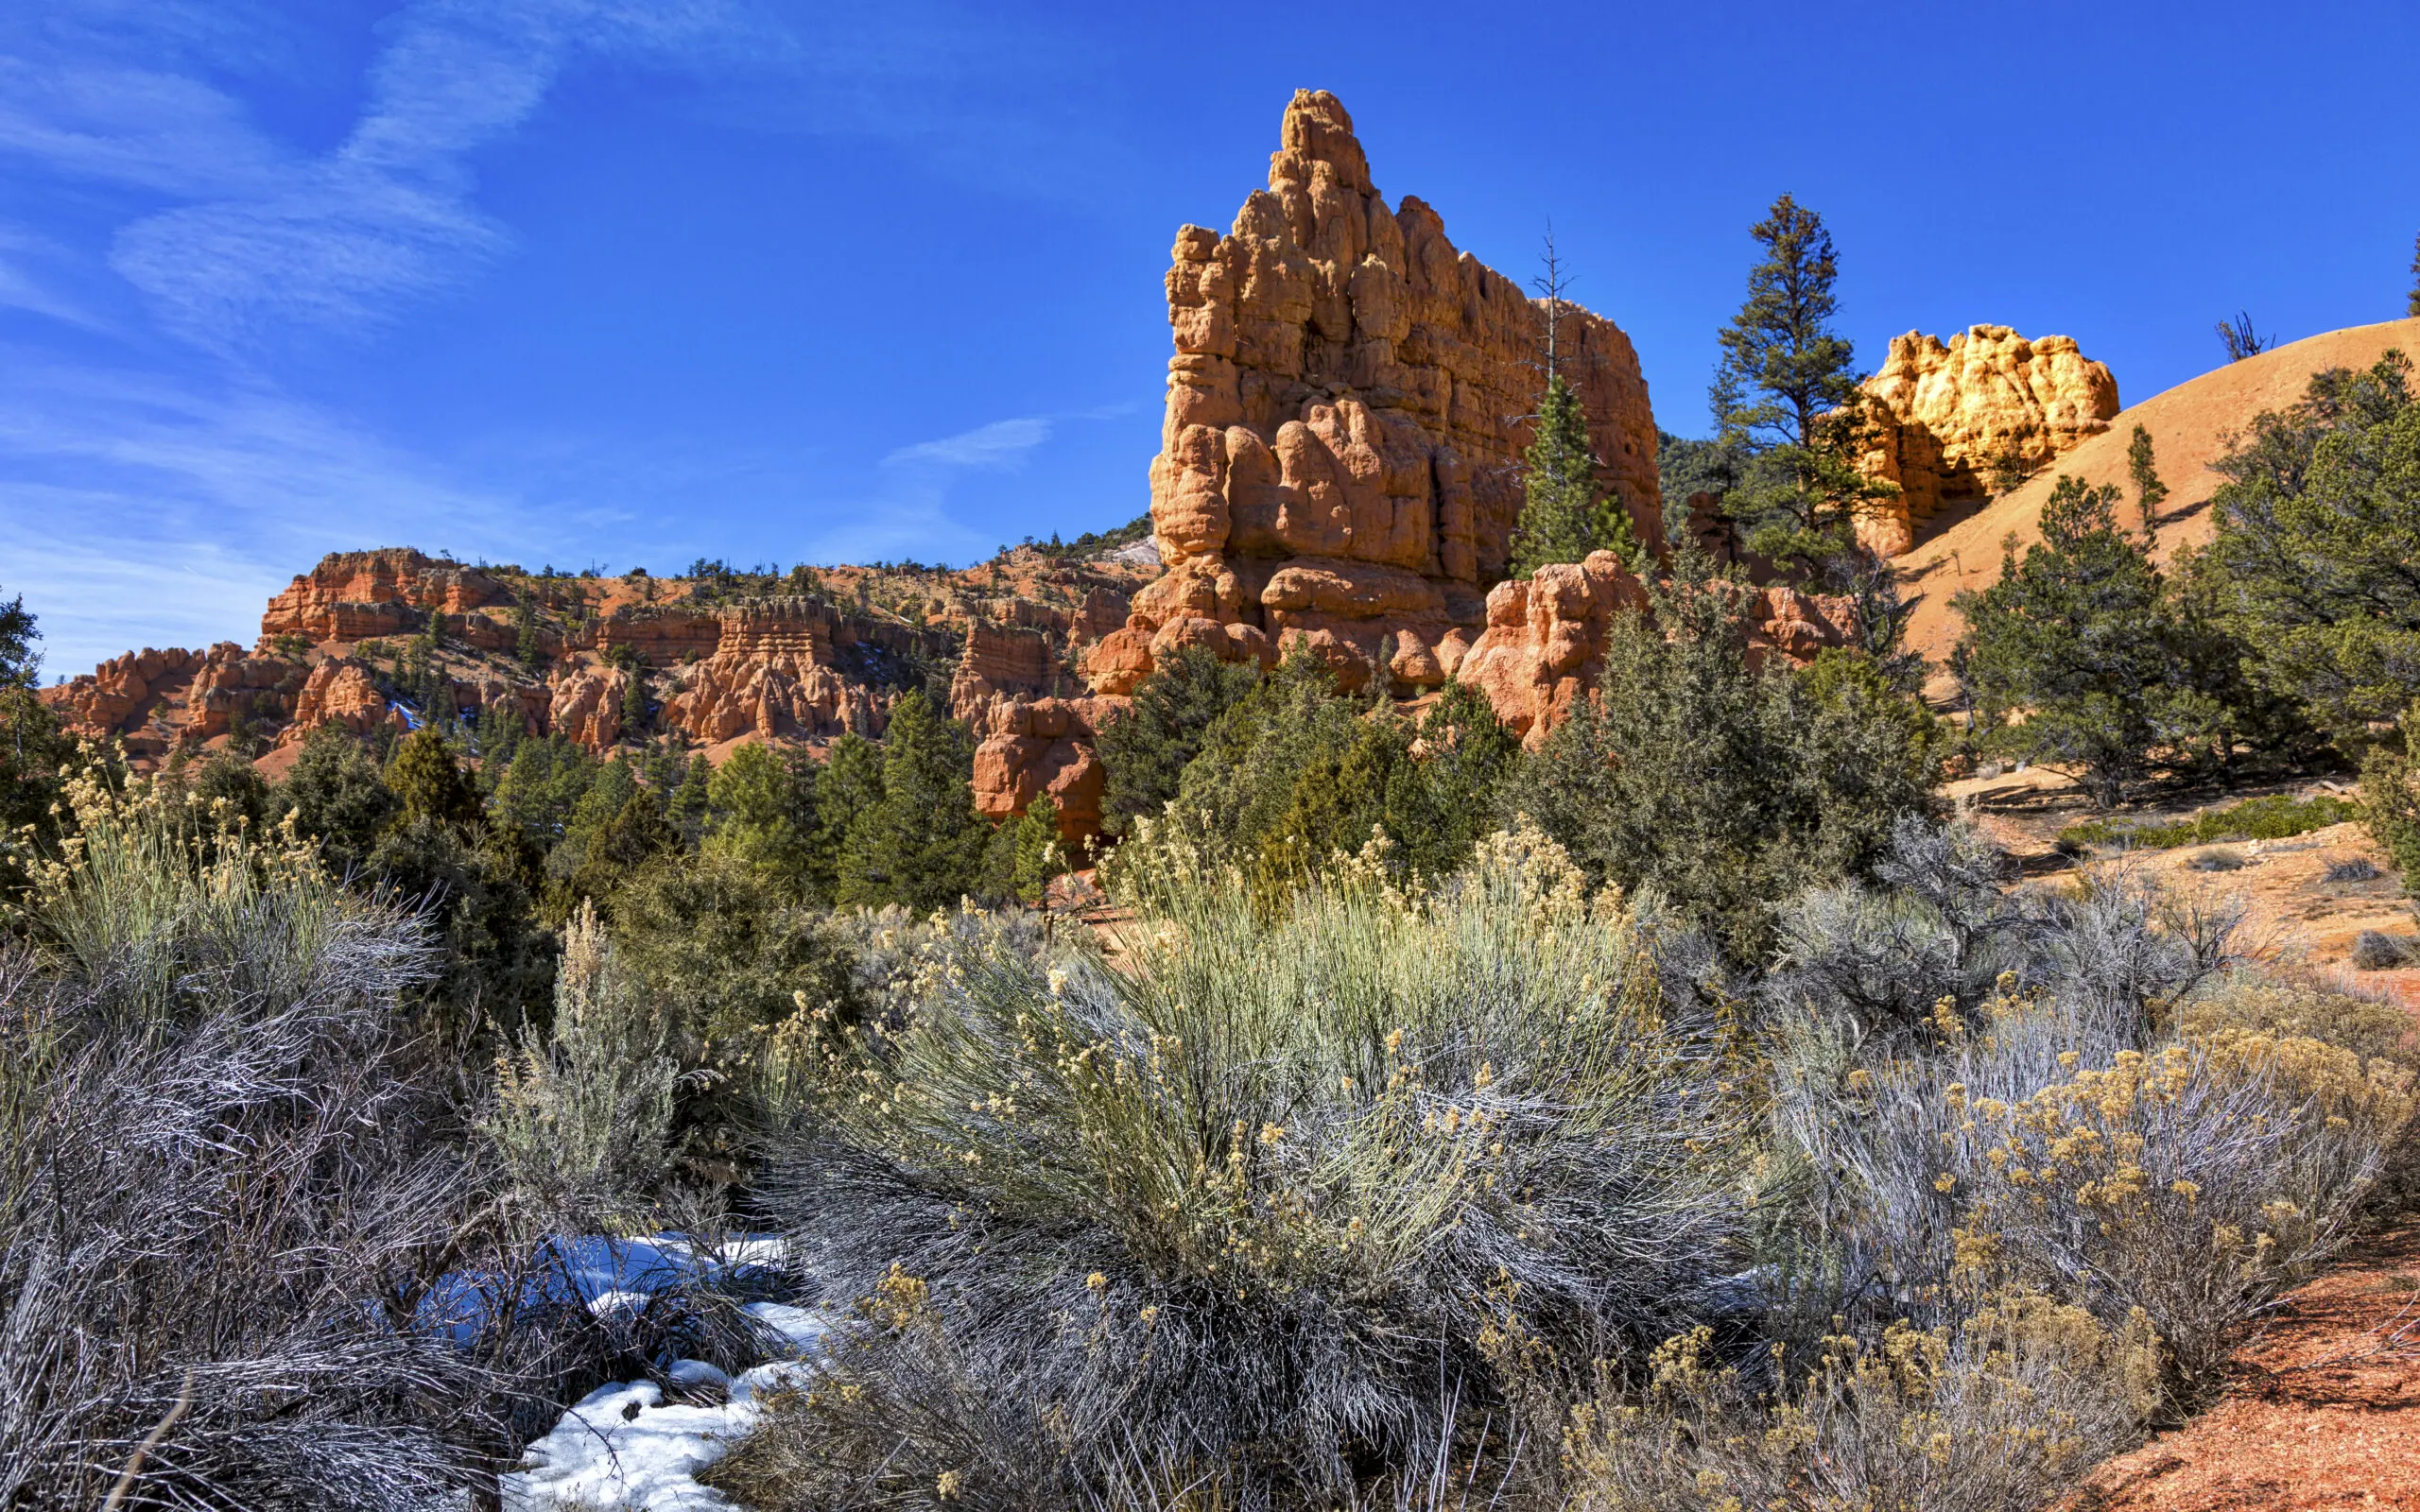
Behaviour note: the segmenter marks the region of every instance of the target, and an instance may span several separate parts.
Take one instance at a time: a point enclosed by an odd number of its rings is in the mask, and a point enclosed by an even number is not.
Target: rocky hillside
[[[688,577],[537,576],[510,566],[470,566],[402,547],[331,555],[268,603],[254,643],[130,652],[45,693],[82,735],[120,740],[139,765],[233,745],[273,769],[285,765],[309,730],[333,723],[368,737],[442,717],[473,724],[499,716],[600,749],[661,737],[712,749],[747,738],[818,745],[845,730],[878,737],[892,701],[911,688],[929,687],[967,716],[979,717],[994,698],[1054,695],[1078,689],[1084,648],[1124,620],[1131,593],[1157,572],[1148,547],[1079,558],[1027,546],[968,570],[853,567],[798,569],[783,576],[716,570]]]
[[[668,738],[710,752],[746,739],[818,745],[845,730],[878,736],[897,696],[927,686],[977,732],[977,801],[1001,818],[1048,792],[1071,840],[1097,831],[1104,782],[1093,737],[1153,667],[1183,646],[1267,664],[1295,645],[1327,661],[1348,691],[1379,676],[1413,696],[1460,673],[1534,743],[1597,679],[1611,616],[1645,600],[1641,583],[1610,554],[1505,581],[1528,420],[1547,330],[1585,406],[1603,469],[1650,550],[1663,545],[1653,418],[1634,351],[1613,321],[1567,303],[1549,308],[1448,242],[1438,212],[1409,196],[1389,207],[1340,101],[1304,91],[1287,107],[1266,189],[1251,192],[1226,235],[1194,225],[1180,230],[1167,288],[1173,341],[1161,454],[1150,467],[1150,541],[1080,557],[1028,546],[969,570],[804,566],[779,576],[715,569],[678,578],[570,576],[436,559],[405,548],[332,555],[269,602],[253,644],[130,652],[47,694],[84,735],[121,740],[139,764],[231,745],[275,767],[324,724],[372,737],[435,718],[506,720],[597,748]],[[1776,587],[1749,591],[1759,649],[1801,660],[1850,634],[1847,604]]]
[[[2302,398],[2310,375],[2331,368],[2367,368],[2390,348],[2420,354],[2420,318],[2349,328],[2313,336],[2224,366],[2111,415],[2087,434],[2071,428],[2072,441],[2021,487],[1950,521],[1894,559],[1903,581],[1917,600],[1910,630],[1910,645],[1935,661],[1946,656],[1963,627],[1949,602],[1962,590],[1986,587],[1999,576],[2003,541],[2013,533],[2021,545],[2039,540],[2038,516],[2060,474],[2073,474],[2093,485],[2115,484],[2133,499],[2126,457],[2134,427],[2140,423],[2152,436],[2161,475],[2171,490],[2156,527],[2156,555],[2164,558],[2181,545],[2202,543],[2210,537],[2209,500],[2223,479],[2208,467],[2229,450],[2229,438],[2264,410],[2283,410]]]

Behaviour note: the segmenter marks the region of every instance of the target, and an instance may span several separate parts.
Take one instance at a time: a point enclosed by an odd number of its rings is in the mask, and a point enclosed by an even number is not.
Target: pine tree
[[[859,818],[878,806],[884,798],[882,747],[854,733],[844,733],[831,741],[825,760],[814,777],[814,820],[809,832],[807,883],[809,895],[828,903],[837,896],[839,863],[848,833]]]
[[[2155,765],[2225,765],[2233,745],[2266,721],[2248,697],[2241,648],[2153,567],[2148,543],[2117,525],[2118,489],[2063,476],[2042,510],[2040,541],[2019,561],[2011,537],[1998,582],[1952,601],[1969,626],[1952,659],[1978,702],[1976,725],[1996,747],[2073,772],[2088,798],[2104,808],[2125,799]]]
[[[399,823],[409,824],[424,817],[462,830],[476,823],[483,816],[483,806],[475,785],[464,773],[449,746],[433,725],[425,725],[403,740],[386,774],[386,782],[400,802]]]
[[[679,782],[673,785],[667,803],[667,818],[690,844],[697,844],[703,834],[711,811],[710,782],[712,775],[711,765],[701,756],[686,761]]]
[[[1750,271],[1748,297],[1729,325],[1717,335],[1723,355],[1708,395],[1721,442],[1742,459],[1740,482],[1726,500],[1727,510],[1748,529],[1750,548],[1784,564],[1808,571],[1853,550],[1856,517],[1896,490],[1866,476],[1858,466],[1870,427],[1851,343],[1832,330],[1838,255],[1819,215],[1784,194],[1751,232],[1767,253]]]
[[[643,738],[649,726],[651,715],[644,662],[632,655],[625,668],[628,679],[624,688],[619,713],[622,735],[626,738]]]
[[[950,907],[966,895],[981,892],[982,863],[992,829],[975,810],[971,786],[974,743],[966,726],[943,714],[922,691],[910,693],[894,704],[882,746],[882,800],[851,821],[838,859],[836,898],[842,906],[897,903],[920,912]]]
[[[988,844],[985,865],[987,891],[996,897],[1011,898],[1029,905],[1041,903],[1050,879],[1068,870],[1065,847],[1061,834],[1057,806],[1046,794],[1036,796],[1023,814],[1013,816],[994,831]]]
[[[278,795],[278,814],[292,816],[297,833],[319,843],[321,862],[335,876],[349,877],[366,865],[382,833],[389,828],[401,803],[354,738],[339,725],[324,725],[310,732]]]
[[[614,893],[645,865],[659,855],[679,853],[683,849],[680,836],[666,818],[662,797],[649,787],[633,784],[617,814],[590,840],[580,864],[570,879],[569,891],[574,898],[588,898],[610,909]]]
[[[2146,428],[2139,423],[2135,426],[2128,452],[2128,466],[2135,490],[2143,533],[2147,541],[2154,536],[2158,507],[2170,492],[2157,473],[2152,437]]]
[[[2415,236],[2414,252],[2411,267],[2414,283],[2407,297],[2407,315],[2411,317],[2420,317],[2420,236]]]
[[[2390,351],[2366,371],[2332,370],[2312,376],[2303,400],[2285,412],[2258,415],[2235,452],[2213,466],[2230,480],[2213,494],[2211,557],[2227,582],[2231,620],[2256,653],[2260,678],[2272,689],[2308,706],[2322,722],[2360,744],[2377,723],[2404,719],[2420,694],[2420,387],[2405,355]]]
[[[73,755],[73,745],[63,733],[56,714],[39,696],[41,656],[32,644],[41,638],[35,615],[26,610],[21,596],[0,604],[0,834],[14,834],[27,825],[43,835],[56,831],[59,818],[50,812],[58,797],[60,769]]]
[[[1509,569],[1514,576],[1526,576],[1547,563],[1580,561],[1595,550],[1614,550],[1634,565],[1640,551],[1627,511],[1616,497],[1599,495],[1596,464],[1584,411],[1577,393],[1557,371],[1549,376],[1530,445],[1526,452],[1525,504],[1512,538]]]
[[[710,813],[700,849],[708,853],[729,857],[755,868],[781,888],[796,892],[805,889],[808,866],[807,846],[813,819],[811,794],[803,801],[787,765],[766,745],[752,741],[737,747],[707,782]]]
[[[1255,666],[1222,662],[1205,647],[1187,647],[1166,659],[1134,691],[1130,707],[1099,731],[1097,746],[1108,776],[1103,801],[1103,829],[1113,836],[1123,837],[1138,817],[1156,817],[1178,793],[1183,771],[1201,750],[1214,722],[1253,692],[1259,679]]]

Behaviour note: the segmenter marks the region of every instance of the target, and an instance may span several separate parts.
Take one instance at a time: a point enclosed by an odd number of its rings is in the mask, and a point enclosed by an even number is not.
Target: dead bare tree
[[[2246,311],[2241,311],[2231,320],[2222,320],[2215,327],[2227,351],[2229,362],[2237,362],[2274,347],[2277,341],[2273,334],[2264,338],[2257,334],[2252,318]]]

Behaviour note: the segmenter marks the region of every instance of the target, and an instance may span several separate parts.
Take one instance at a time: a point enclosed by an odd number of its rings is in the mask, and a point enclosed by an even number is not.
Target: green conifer
[[[2152,439],[2146,427],[2138,423],[2134,428],[2128,453],[2128,466],[2135,488],[2143,534],[2148,541],[2154,535],[2158,507],[2170,492],[2156,472]]]
[[[882,800],[851,821],[838,858],[835,898],[843,906],[897,903],[920,912],[953,906],[964,896],[981,892],[982,864],[992,829],[974,809],[971,782],[975,742],[964,725],[944,715],[920,689],[894,704],[882,746]]]
[[[707,782],[709,814],[701,847],[709,854],[726,856],[755,868],[781,888],[795,893],[806,888],[808,831],[812,823],[811,798],[803,805],[789,766],[766,745],[752,741],[737,747]]]
[[[465,774],[448,744],[433,726],[425,725],[402,741],[386,774],[386,782],[400,802],[399,823],[407,824],[424,817],[459,829],[478,822],[484,811],[475,784]]]
[[[1721,443],[1744,461],[1725,508],[1748,529],[1751,548],[1783,564],[1809,572],[1853,550],[1856,518],[1897,490],[1866,476],[1858,466],[1871,430],[1851,342],[1832,330],[1838,254],[1819,215],[1785,193],[1750,232],[1767,253],[1750,271],[1748,297],[1729,325],[1717,335],[1723,353],[1709,396]]]
[[[1527,576],[1542,564],[1579,561],[1595,550],[1614,550],[1634,564],[1640,551],[1628,513],[1617,497],[1599,494],[1585,413],[1578,395],[1559,372],[1550,373],[1530,445],[1526,451],[1525,503],[1512,538],[1509,568],[1514,576]]]

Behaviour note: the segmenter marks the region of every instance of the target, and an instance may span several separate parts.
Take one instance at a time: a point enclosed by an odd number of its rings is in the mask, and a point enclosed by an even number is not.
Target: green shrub
[[[1740,593],[1719,579],[1651,588],[1653,615],[1624,615],[1609,632],[1600,686],[1525,765],[1503,803],[1530,816],[1564,845],[1591,877],[1653,895],[1689,924],[1717,939],[1735,962],[1760,961],[1772,937],[1772,908],[1806,886],[1865,873],[1883,851],[1898,817],[1932,814],[1940,748],[1933,721],[1856,653],[1834,653],[1806,671],[1749,667]]]
[[[1703,1028],[1668,1017],[1643,941],[1616,897],[1591,894],[1559,850],[1531,832],[1489,842],[1468,874],[1430,895],[1402,896],[1373,875],[1312,886],[1269,921],[1236,897],[1234,877],[1167,890],[1124,940],[1119,967],[990,944],[939,963],[905,1023],[850,1029],[813,1016],[782,1041],[822,1089],[770,1200],[824,1240],[831,1278],[846,1296],[916,1299],[873,1311],[843,1348],[860,1376],[854,1399],[818,1392],[780,1432],[799,1450],[866,1400],[897,1406],[893,1450],[858,1494],[890,1505],[936,1503],[937,1476],[1006,1462],[1098,1488],[1124,1463],[1175,1462],[1271,1491],[1347,1495],[1360,1462],[1407,1466],[1450,1424],[1441,1377],[1478,1405],[1507,1400],[1523,1338],[1583,1360],[1668,1334],[1715,1307],[1737,1221],[1741,1113]],[[1011,1452],[970,1459],[967,1420],[926,1433],[927,1324],[963,1394],[988,1403],[985,1432],[1033,1432]],[[982,1505],[1012,1503],[1017,1488],[967,1480],[957,1493]]]
[[[1103,830],[1114,838],[1129,834],[1135,817],[1156,817],[1178,792],[1184,768],[1200,751],[1213,724],[1259,682],[1256,666],[1222,662],[1204,647],[1187,647],[1160,662],[1134,691],[1130,708],[1099,730],[1096,746],[1108,775],[1102,806]]]
[[[2161,850],[2220,842],[2283,839],[2363,816],[2359,803],[2322,795],[2298,799],[2285,795],[2270,795],[2203,812],[2187,819],[2166,824],[2098,819],[2068,826],[2061,831],[2057,841],[2065,848],[2103,847]]]

